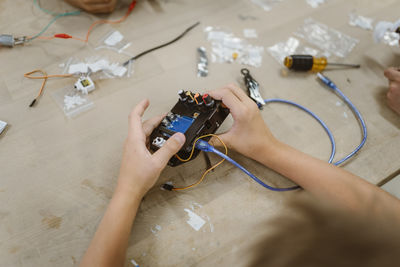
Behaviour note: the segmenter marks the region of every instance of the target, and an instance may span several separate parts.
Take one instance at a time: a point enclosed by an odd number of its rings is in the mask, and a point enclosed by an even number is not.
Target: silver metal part
[[[250,97],[259,105],[264,106],[265,104],[265,102],[260,93],[259,88],[259,84],[255,81],[254,81],[250,83],[249,89]]]
[[[153,141],[152,144],[157,147],[160,148],[163,146],[166,141],[164,138],[160,137],[156,137]]]
[[[14,38],[13,35],[1,34],[0,37],[0,46],[10,47],[14,47],[15,45],[19,45],[24,44],[27,40],[27,38],[25,36],[23,37]]]
[[[197,76],[200,77],[206,77],[208,74],[208,60],[206,52],[206,49],[203,47],[199,47],[197,50],[198,54],[198,58],[197,71],[198,69]]]
[[[5,129],[7,125],[7,123],[5,122],[0,120],[0,136]]]
[[[261,95],[259,89],[259,85],[257,81],[250,75],[250,71],[248,69],[244,68],[240,70],[242,71],[241,72],[244,77],[244,82],[248,90],[249,96],[256,102],[260,109],[262,109],[262,108],[265,104],[264,98]]]

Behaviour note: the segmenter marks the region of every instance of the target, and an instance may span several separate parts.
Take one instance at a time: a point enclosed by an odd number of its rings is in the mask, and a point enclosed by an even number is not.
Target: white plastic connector
[[[166,141],[164,138],[160,137],[156,137],[153,141],[152,144],[157,147],[160,148],[163,146]]]
[[[76,89],[84,94],[87,94],[95,89],[95,87],[94,83],[89,76],[83,76],[78,79],[79,80],[75,83],[75,87]]]

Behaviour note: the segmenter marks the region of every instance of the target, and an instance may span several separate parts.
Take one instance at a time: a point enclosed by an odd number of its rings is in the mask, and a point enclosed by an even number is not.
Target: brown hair
[[[256,246],[256,258],[250,266],[291,267],[312,267],[316,266],[333,267],[361,266],[366,267],[389,267],[400,266],[400,233],[399,222],[394,220],[391,215],[378,217],[372,215],[366,216],[347,210],[340,209],[319,201],[308,199],[297,199],[296,202],[291,202],[289,212],[267,224],[270,234]]]

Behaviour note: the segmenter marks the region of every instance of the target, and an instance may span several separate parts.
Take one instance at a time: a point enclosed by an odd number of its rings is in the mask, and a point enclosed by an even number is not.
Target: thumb
[[[179,132],[177,132],[168,139],[161,148],[154,153],[153,156],[164,165],[166,165],[171,157],[177,153],[181,148],[185,142],[185,135]]]

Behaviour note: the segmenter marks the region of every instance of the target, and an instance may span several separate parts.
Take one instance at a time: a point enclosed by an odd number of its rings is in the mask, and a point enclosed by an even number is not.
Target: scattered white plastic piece
[[[123,40],[124,36],[118,31],[114,31],[112,34],[107,37],[104,41],[105,44],[109,46],[113,46],[117,44],[118,43]]]
[[[134,267],[139,267],[138,263],[133,259],[131,259],[131,262]]]
[[[346,118],[347,120],[348,116],[346,112],[345,111],[343,114],[344,118]]]
[[[258,37],[257,33],[255,29],[244,29],[243,32],[244,37],[247,38],[258,38]]]
[[[366,30],[372,30],[373,28],[373,24],[372,26],[373,20],[372,18],[368,18],[360,15],[358,15],[353,12],[352,11],[349,15],[349,25],[356,27],[359,27]]]
[[[188,213],[189,219],[187,222],[191,227],[197,231],[199,231],[206,222],[205,220],[200,217],[200,216],[188,209],[184,209],[184,211]]]
[[[393,23],[385,21],[379,21],[375,27],[373,35],[374,37],[375,42],[382,42],[391,46],[399,46],[399,43],[400,35],[395,32],[398,27],[400,27],[400,20],[397,21]]]
[[[3,132],[7,125],[7,123],[3,121],[0,120],[0,134]]]
[[[317,47],[322,50],[343,58],[349,54],[359,41],[359,40],[340,32],[314,20],[311,18],[306,18],[304,23],[295,33],[295,35],[304,39]]]
[[[273,5],[279,2],[281,2],[281,0],[251,0],[253,3],[261,7],[266,11],[270,11],[271,10]]]
[[[325,3],[326,0],[306,0],[307,4],[309,4],[312,8],[316,8],[321,4]]]
[[[102,59],[97,61],[96,62],[87,64],[90,69],[92,73],[95,73],[101,70],[108,68],[109,64],[108,60]]]
[[[68,72],[70,74],[83,73],[87,73],[88,71],[88,65],[85,63],[76,63],[78,64],[73,64],[69,65],[69,69]]]
[[[128,69],[124,67],[119,65],[118,63],[113,63],[115,64],[111,64],[108,69],[111,71],[114,76],[122,77],[126,72],[127,70]]]
[[[75,108],[75,107],[83,104],[87,102],[87,100],[83,98],[78,95],[75,95],[71,96],[65,95],[64,98],[64,106],[65,110],[67,110]]]
[[[267,48],[272,57],[273,57],[277,60],[279,64],[283,64],[284,58],[287,56],[294,54],[299,46],[300,43],[298,39],[291,37],[285,42],[281,42]]]
[[[152,233],[156,235],[157,237],[157,233],[163,228],[159,225],[155,225],[154,228],[152,228],[150,229]]]

